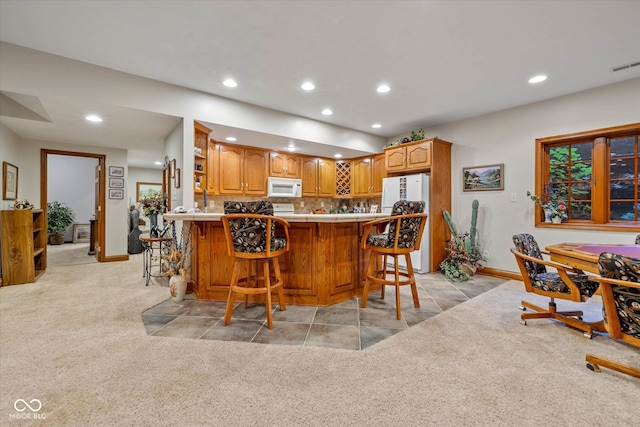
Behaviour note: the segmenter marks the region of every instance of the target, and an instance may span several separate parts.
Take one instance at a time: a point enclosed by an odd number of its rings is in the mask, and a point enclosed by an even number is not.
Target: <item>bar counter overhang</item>
[[[289,222],[290,250],[279,258],[284,284],[286,303],[294,305],[329,305],[352,299],[361,294],[366,273],[366,253],[360,246],[363,224],[374,219],[385,218],[388,214],[281,214],[277,216]],[[170,213],[163,217],[168,220],[180,220],[187,226],[191,223],[191,243],[194,249],[191,256],[190,285],[196,297],[201,300],[226,301],[233,267],[233,258],[228,255],[226,242],[221,220],[223,213]]]

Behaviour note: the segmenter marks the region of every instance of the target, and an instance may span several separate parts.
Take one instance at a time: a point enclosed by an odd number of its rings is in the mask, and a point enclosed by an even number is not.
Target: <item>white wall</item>
[[[21,181],[23,174],[27,173],[27,169],[24,168],[20,153],[20,139],[14,132],[4,125],[0,123],[0,165],[4,160],[18,168],[18,199],[24,199],[23,183]],[[8,201],[2,200],[0,204],[0,209],[6,209],[13,208],[14,200]],[[3,176],[3,168],[0,166],[0,182],[2,182]],[[39,197],[38,200],[34,200],[28,199],[31,204],[39,204]],[[0,192],[0,198],[2,195]]]
[[[48,195],[46,199],[50,202],[57,201],[74,210],[74,224],[89,224],[95,211],[95,186],[94,182],[95,170],[99,159],[84,157],[50,154],[48,158]],[[73,242],[73,224],[65,231],[65,242]]]
[[[512,246],[511,235],[524,232],[533,234],[541,247],[560,242],[619,243],[633,243],[640,229],[631,229],[627,232],[534,228],[534,205],[526,196],[527,189],[533,191],[535,174],[534,167],[535,139],[545,137],[640,122],[640,79],[633,79],[619,83],[495,113],[425,129],[425,137],[437,137],[452,142],[452,216],[459,229],[468,230],[470,225],[471,205],[474,198],[480,201],[478,225],[482,247],[490,253],[487,265],[493,268],[517,272],[515,260],[509,250]],[[462,167],[504,163],[505,191],[462,192]],[[514,192],[517,196],[517,202],[511,202],[509,196]]]

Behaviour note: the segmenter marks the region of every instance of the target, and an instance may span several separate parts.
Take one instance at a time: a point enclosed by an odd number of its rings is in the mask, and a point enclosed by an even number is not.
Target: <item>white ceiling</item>
[[[0,37],[2,41],[181,86],[389,138],[418,129],[547,99],[640,76],[640,66],[613,73],[612,67],[640,61],[640,1],[309,1],[59,1],[1,0],[0,5]],[[145,146],[145,141],[165,137],[180,119],[103,104],[104,111],[118,118],[104,133],[104,140],[86,143],[111,146],[134,140],[142,153],[159,149]],[[75,142],[83,139],[82,129],[71,129],[64,118],[85,111],[87,106],[75,105],[73,100],[50,99],[36,95],[46,113],[56,119],[49,123],[3,116],[0,120],[21,137]],[[531,86],[526,80],[539,73],[550,76],[546,82]],[[306,79],[314,81],[317,90],[305,93],[299,87]],[[221,84],[225,78],[234,78],[240,85],[232,90]],[[380,94],[374,89],[383,82],[392,88],[388,94]],[[333,110],[333,116],[323,116],[320,111],[327,106]],[[135,147],[130,154],[130,163],[136,165]],[[373,122],[382,124],[381,129],[371,129]],[[318,154],[325,154],[327,147],[318,147]],[[13,93],[14,102],[22,95]]]

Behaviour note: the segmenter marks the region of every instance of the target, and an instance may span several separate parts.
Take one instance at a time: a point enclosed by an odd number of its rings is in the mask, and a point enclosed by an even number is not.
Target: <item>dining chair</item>
[[[605,252],[599,255],[598,263],[601,276],[595,278],[599,282],[603,301],[604,325],[611,338],[625,342],[640,348],[640,282],[640,259]],[[640,369],[608,359],[591,354],[586,354],[587,367],[596,372],[600,371],[599,367],[604,367],[639,378],[640,378]]]
[[[543,254],[548,256],[548,252],[541,251],[534,237],[530,234],[517,234],[512,237],[515,247],[510,250],[515,257],[522,276],[526,291],[550,298],[548,310],[523,300],[519,308],[524,312],[528,308],[535,312],[529,313],[522,313],[520,323],[527,326],[527,320],[532,319],[550,318],[582,331],[587,338],[591,338],[593,331],[602,331],[604,327],[602,321],[594,322],[586,322],[582,321],[583,312],[578,310],[562,311],[557,311],[556,298],[578,302],[583,302],[594,294],[599,286],[598,282],[591,280],[592,276],[586,275],[582,270],[551,261],[543,260]],[[553,267],[557,272],[548,272],[547,267]]]
[[[361,247],[369,252],[368,268],[361,303],[362,309],[366,307],[371,284],[381,285],[381,298],[384,299],[385,286],[395,286],[396,307],[397,319],[401,319],[400,286],[411,286],[414,307],[420,307],[415,278],[410,255],[414,251],[419,249],[427,218],[424,212],[425,201],[398,201],[393,206],[391,214],[388,218],[384,218],[368,222],[363,225],[363,234],[361,242]],[[405,256],[406,271],[399,271],[398,256]],[[388,232],[380,234],[375,233],[379,228],[388,224]],[[387,257],[394,258],[394,269],[389,269],[387,263]],[[380,270],[376,267],[381,262]],[[392,275],[392,280],[386,277]]]
[[[640,245],[640,235],[639,233],[636,237],[635,242],[636,245]]]
[[[282,279],[279,266],[278,257],[289,250],[289,225],[287,221],[273,216],[273,204],[269,201],[240,202],[230,201],[224,201],[224,216],[221,217],[227,245],[228,254],[234,258],[234,262],[224,321],[225,326],[230,323],[236,294],[244,295],[244,308],[248,307],[249,296],[265,295],[265,308],[268,328],[272,330],[272,303],[271,294],[277,291],[279,307],[282,312],[286,310]],[[281,230],[280,236],[276,232],[276,226]]]

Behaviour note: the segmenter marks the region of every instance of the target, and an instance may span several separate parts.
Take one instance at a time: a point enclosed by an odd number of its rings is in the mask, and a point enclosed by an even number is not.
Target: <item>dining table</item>
[[[549,254],[551,260],[566,265],[596,274],[599,274],[598,261],[599,255],[604,252],[609,252],[625,256],[636,258],[640,258],[640,245],[632,244],[602,244],[580,243],[559,243],[550,246],[546,246],[545,249]]]

